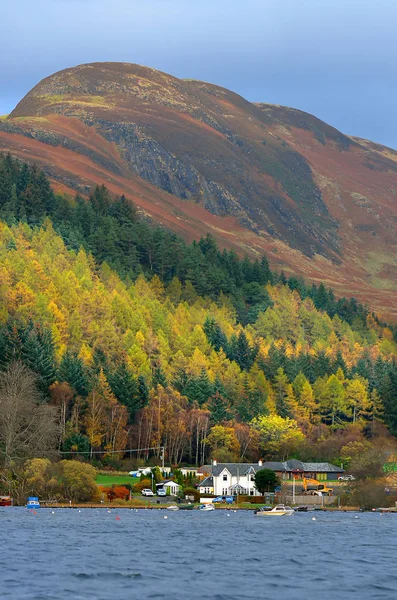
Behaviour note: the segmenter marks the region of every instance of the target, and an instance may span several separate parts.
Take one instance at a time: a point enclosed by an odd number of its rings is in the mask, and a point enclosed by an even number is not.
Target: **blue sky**
[[[396,42],[397,0],[269,0],[7,0],[1,10],[0,31],[0,114],[6,114],[42,78],[66,67],[93,61],[122,61],[144,64],[181,77],[206,80],[230,88],[250,100],[282,104],[305,110],[323,119],[346,133],[368,138],[397,148],[397,121],[395,114],[397,91],[397,46]]]

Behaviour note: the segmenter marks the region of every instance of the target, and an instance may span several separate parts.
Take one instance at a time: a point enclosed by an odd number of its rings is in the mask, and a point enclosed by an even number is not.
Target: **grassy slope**
[[[99,473],[96,478],[96,482],[98,485],[105,486],[120,485],[131,484],[137,483],[138,479],[132,477],[127,474],[123,475],[103,474]]]

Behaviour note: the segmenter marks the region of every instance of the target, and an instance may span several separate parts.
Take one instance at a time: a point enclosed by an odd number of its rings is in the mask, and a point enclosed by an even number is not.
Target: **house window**
[[[228,479],[226,474],[224,474],[223,477],[223,481],[227,481],[227,479]]]
[[[255,481],[255,475],[251,474],[250,477],[250,481]]]
[[[250,495],[254,495],[254,490],[252,489],[249,490]]]
[[[227,495],[227,488],[223,488],[222,491],[222,495]]]

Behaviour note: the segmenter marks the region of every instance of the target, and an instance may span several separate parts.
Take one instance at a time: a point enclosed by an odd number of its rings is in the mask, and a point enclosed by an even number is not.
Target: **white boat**
[[[174,511],[178,511],[179,509],[179,507],[175,505],[170,505],[172,506],[167,506],[166,509],[169,510]]]
[[[203,504],[198,507],[198,510],[201,511],[207,512],[208,511],[214,511],[215,509],[216,508],[212,505],[214,504]]]
[[[272,517],[275,516],[290,516],[295,512],[291,507],[283,505],[284,504],[280,504],[271,509],[267,508],[262,509],[255,511],[255,515],[260,516]]]

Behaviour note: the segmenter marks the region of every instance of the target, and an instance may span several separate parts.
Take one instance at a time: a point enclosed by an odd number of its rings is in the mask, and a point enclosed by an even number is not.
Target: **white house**
[[[264,462],[260,460],[256,463],[218,463],[214,460],[212,465],[204,465],[198,469],[198,475],[206,477],[198,484],[198,489],[201,494],[212,494],[216,496],[233,495],[250,495],[255,496],[260,495],[255,486],[255,475],[257,471],[266,468],[274,471],[281,480],[289,480],[305,477],[315,478],[321,481],[334,481],[345,470],[334,465],[327,463],[304,463],[295,459],[282,462]]]
[[[162,489],[164,489],[167,493],[167,495],[172,495],[177,496],[179,492],[180,488],[179,484],[171,480],[166,480],[156,484],[156,486],[157,490]]]
[[[202,467],[198,470],[203,474],[209,475],[199,483],[198,489],[201,494],[212,494],[216,496],[245,494],[243,495],[260,495],[255,487],[254,478],[256,471],[263,467],[261,461],[255,464],[247,463],[224,463],[218,464],[214,460],[212,465]]]

